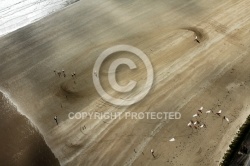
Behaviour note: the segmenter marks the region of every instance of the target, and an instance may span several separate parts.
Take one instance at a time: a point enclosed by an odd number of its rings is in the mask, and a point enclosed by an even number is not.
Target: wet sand
[[[0,95],[0,136],[1,134],[0,141],[0,148],[1,146],[0,155],[0,161],[1,165],[29,166],[33,165],[40,166],[46,166],[44,165],[56,166],[60,165],[58,160],[56,159],[54,155],[45,142],[42,136],[33,126],[27,118],[19,113],[18,112],[15,107],[1,92]]]
[[[10,33],[16,30],[34,22],[38,20],[56,12],[64,8],[73,3],[77,2],[79,0],[1,0],[0,5],[0,36]]]
[[[169,165],[184,166],[218,165],[237,131],[249,114],[250,92],[250,45],[249,28],[250,2],[246,0],[238,1],[180,1],[146,0],[132,1],[97,1],[81,1],[64,10],[17,31],[0,39],[0,86],[11,95],[11,99],[21,107],[20,111],[30,119],[39,129],[51,149],[62,165]],[[102,51],[117,44],[127,44],[135,46],[145,52],[151,61],[154,69],[154,82],[152,90],[141,102],[129,107],[117,107],[103,101],[95,89],[92,79],[92,72],[95,61]],[[120,119],[106,121],[89,119],[77,120],[68,119],[68,112],[106,112],[124,111],[141,112],[152,111],[156,112],[171,111],[179,111],[183,114],[181,120],[164,121],[160,120],[136,120]],[[216,112],[222,109],[222,116],[227,116],[230,120],[229,124],[222,121],[222,117],[213,114],[200,116],[199,120],[207,124],[207,128],[195,132],[186,125],[202,105],[205,111],[211,109]],[[117,73],[120,82],[126,82],[128,77],[143,82],[145,74],[145,69],[138,72],[127,72],[122,70]],[[53,71],[65,69],[67,78],[59,78]],[[76,84],[70,75],[74,70],[77,74]],[[59,125],[55,125],[53,118],[58,115]],[[150,151],[153,147],[157,158],[153,158]],[[201,44],[194,41],[195,35],[199,36]],[[105,65],[101,77],[107,76]],[[167,141],[173,137],[177,138],[175,142]],[[108,89],[108,83],[104,80],[104,86]],[[110,87],[107,92],[114,94]],[[87,126],[86,130],[82,131],[82,126]],[[124,56],[121,52],[115,56]]]

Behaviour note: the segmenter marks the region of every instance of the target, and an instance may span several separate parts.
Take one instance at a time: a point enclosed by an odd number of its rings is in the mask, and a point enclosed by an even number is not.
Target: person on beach
[[[206,114],[210,114],[212,112],[213,114],[213,111],[212,110],[208,110],[207,112],[206,110]]]
[[[84,131],[86,128],[85,124],[82,128]]]
[[[61,76],[61,72],[58,72],[58,76],[60,77]]]
[[[97,73],[98,72],[94,71],[94,74],[97,78]]]
[[[201,107],[198,111],[198,112],[203,113],[202,110],[203,112],[203,107]]]
[[[219,110],[216,114],[216,115],[221,116],[222,110]]]
[[[151,153],[154,158],[155,158],[154,151],[155,150],[151,149]]]
[[[195,39],[196,42],[199,43],[201,42],[198,40],[198,36],[196,36]]]
[[[223,116],[223,120],[225,120],[229,123],[230,122],[228,118],[225,116]]]
[[[200,116],[198,112],[197,114],[194,114],[193,117],[199,117]]]
[[[57,115],[56,117],[55,115],[54,120],[55,120],[57,125],[58,125]]]

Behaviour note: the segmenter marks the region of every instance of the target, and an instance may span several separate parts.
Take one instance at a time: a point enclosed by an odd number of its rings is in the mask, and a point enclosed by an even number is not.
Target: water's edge
[[[233,140],[229,146],[230,147],[224,155],[223,160],[220,164],[220,165],[225,166],[229,166],[244,165],[245,162],[247,162],[249,156],[250,142],[250,114],[243,125],[242,125],[237,133],[237,135]],[[245,155],[243,147],[245,147],[248,149]]]
[[[51,165],[55,166],[60,165],[60,163],[51,150],[47,145],[43,137],[28,118],[20,113],[14,103],[8,97],[8,95],[0,91],[0,136],[1,134],[0,140],[1,152],[0,161],[1,165],[34,165],[38,166]]]
[[[63,9],[80,0],[26,0],[1,0],[0,3],[0,37],[12,32],[25,26],[35,22],[47,16]]]

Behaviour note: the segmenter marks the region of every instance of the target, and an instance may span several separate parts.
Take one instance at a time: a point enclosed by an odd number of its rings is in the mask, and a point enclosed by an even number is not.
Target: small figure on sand
[[[195,39],[196,42],[199,43],[201,42],[198,40],[198,36],[196,36]]]
[[[220,116],[222,112],[222,110],[220,110],[216,113],[216,115]]]
[[[74,72],[71,74],[72,78],[76,78],[76,73]]]
[[[57,115],[56,117],[55,115],[54,120],[55,120],[57,125],[58,125]]]
[[[198,111],[198,112],[202,113],[203,109],[203,107],[201,107]]]
[[[61,76],[61,72],[58,72],[58,76],[60,77]]]
[[[154,151],[155,150],[151,149],[151,153],[154,158],[155,158]]]
[[[205,114],[208,114],[214,111],[210,110],[209,110],[205,112],[207,113]]]
[[[223,120],[225,120],[229,123],[230,122],[228,118],[225,116],[223,116]]]
[[[199,126],[201,128],[206,128],[206,123],[205,125],[204,123]]]
[[[94,71],[94,74],[97,78],[97,73],[98,72]]]
[[[198,126],[201,128],[202,128],[205,126],[203,125]]]
[[[175,138],[172,138],[168,141],[170,142],[174,142],[175,140]]]
[[[193,117],[197,117],[201,116],[197,113],[198,114],[194,114]]]

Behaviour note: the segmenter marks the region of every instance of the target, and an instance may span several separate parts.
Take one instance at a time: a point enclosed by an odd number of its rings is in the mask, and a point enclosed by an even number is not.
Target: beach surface
[[[79,0],[1,0],[0,5],[0,36],[2,36],[12,32],[22,27],[34,22],[59,10]]]
[[[1,136],[0,140],[1,152],[0,161],[1,165],[5,165],[6,166],[10,165],[21,166],[30,165],[43,166],[47,165],[54,166],[60,166],[59,162],[54,155],[50,149],[47,145],[42,136],[38,131],[34,125],[24,116],[20,114],[15,106],[8,98],[6,94],[0,93],[0,132]]]
[[[213,166],[218,165],[238,130],[250,113],[250,58],[249,54],[250,46],[250,2],[246,0],[238,1],[233,0],[209,1],[175,1],[151,0],[125,1],[114,0],[108,1],[97,0],[93,1],[80,1],[61,11],[0,38],[0,88],[7,92],[13,103],[18,106],[18,111],[25,116],[37,127],[61,165],[140,165]],[[109,47],[120,44],[131,45],[140,49],[150,58],[154,71],[154,83],[148,95],[141,101],[131,106],[123,107],[113,105],[103,100],[97,92],[93,83],[93,67],[98,56]],[[68,114],[72,112],[126,112],[180,112],[182,115],[180,120],[146,119],[112,119],[108,120],[90,119],[69,119]],[[124,85],[130,80],[137,80],[139,86],[146,81],[146,69],[135,56],[120,51],[104,62],[103,67],[99,75],[103,78],[102,83],[109,94],[120,96],[109,85],[107,79],[109,63],[119,57],[130,57],[140,68],[133,71],[123,66],[116,73],[118,82]],[[191,117],[202,105],[205,111],[198,119],[208,127],[195,130],[187,127],[188,121],[197,119]],[[221,116],[204,113],[210,109],[216,112],[222,110]],[[66,77],[55,75],[54,70],[60,71],[64,69]],[[223,121],[222,116],[229,117],[230,123]],[[59,126],[54,121],[54,116],[58,116]],[[155,159],[150,152],[152,148],[155,153]],[[72,72],[76,72],[76,78],[71,77]],[[193,40],[198,36],[200,44]],[[176,142],[168,142],[174,137]]]

